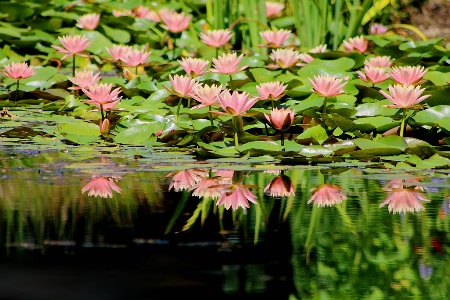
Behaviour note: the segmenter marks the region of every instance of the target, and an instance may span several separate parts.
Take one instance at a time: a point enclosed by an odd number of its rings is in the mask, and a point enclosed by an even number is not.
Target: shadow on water
[[[383,299],[387,297],[428,297],[442,300],[449,292],[449,186],[447,173],[416,173],[394,172],[381,174],[354,168],[339,168],[263,165],[256,169],[251,166],[221,166],[202,164],[190,168],[117,158],[69,158],[60,153],[2,157],[0,189],[0,231],[1,235],[0,264],[0,299],[176,299],[189,296],[198,299],[312,299],[320,298]]]

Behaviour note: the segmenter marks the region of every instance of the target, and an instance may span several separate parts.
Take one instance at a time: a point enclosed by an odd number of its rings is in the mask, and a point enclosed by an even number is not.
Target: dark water
[[[135,159],[67,155],[63,152],[42,154],[37,152],[3,156],[0,167],[0,299],[178,299],[182,298],[207,299],[447,299],[450,292],[449,230],[450,226],[449,192],[450,184],[447,172],[374,171],[369,169],[263,165],[257,166],[198,164],[163,164]]]

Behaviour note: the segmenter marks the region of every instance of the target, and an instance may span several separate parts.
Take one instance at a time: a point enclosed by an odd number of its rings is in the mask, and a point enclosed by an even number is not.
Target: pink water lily
[[[393,67],[390,73],[391,77],[395,83],[406,85],[414,85],[421,84],[426,81],[422,79],[428,70],[421,66],[401,66],[399,67]]]
[[[132,49],[131,46],[123,45],[117,45],[115,44],[110,47],[112,48],[105,48],[108,53],[110,54],[114,61],[117,61],[122,60],[122,59],[125,55],[127,53]]]
[[[161,15],[161,18],[164,24],[163,23],[162,27],[174,33],[178,33],[184,31],[189,28],[191,17],[193,16],[187,15],[183,12],[177,13],[179,12],[173,11],[169,11]]]
[[[273,108],[271,111],[270,115],[266,114],[264,114],[264,116],[268,122],[269,122],[272,127],[280,131],[284,131],[290,128],[294,120],[295,112],[295,111],[288,108]]]
[[[332,206],[341,203],[348,198],[342,191],[342,190],[339,186],[331,184],[324,184],[310,190],[314,192],[306,204],[314,203],[314,205],[319,207]]]
[[[247,68],[248,67],[247,65],[243,66],[239,66],[243,57],[243,54],[237,56],[236,52],[232,52],[234,53],[226,53],[216,59],[217,58],[212,58],[213,66],[214,68],[210,69],[210,71],[217,73],[228,75],[231,75],[241,71]]]
[[[326,97],[330,97],[339,95],[344,94],[343,87],[348,83],[343,81],[343,79],[334,76],[326,75],[315,75],[313,79],[308,78],[313,87],[311,91],[321,96]]]
[[[128,48],[124,48],[125,51],[122,52],[120,56],[120,60],[123,62],[126,67],[135,67],[140,65],[144,65],[146,61],[149,57],[151,53],[150,52],[143,49]]]
[[[84,70],[79,70],[75,71],[75,77],[68,77],[68,79],[76,86],[68,88],[71,89],[77,90],[79,89],[88,88],[88,86],[96,84],[100,79],[100,73],[95,73],[91,70],[86,69]]]
[[[276,82],[270,82],[262,83],[256,86],[256,90],[258,91],[259,96],[259,100],[275,100],[280,98],[284,96],[284,93],[287,87],[288,86],[283,84],[279,81],[274,81]]]
[[[291,34],[291,30],[281,29],[275,30],[277,29],[273,30],[268,30],[261,32],[260,33],[261,37],[265,40],[267,44],[271,47],[277,48],[282,46],[289,38]]]
[[[98,84],[91,85],[86,88],[81,89],[90,99],[85,102],[91,104],[105,111],[110,110],[116,105],[118,104],[122,97],[118,97],[121,92],[121,88],[117,88],[112,90],[113,85],[105,83],[96,83]]]
[[[374,56],[376,57],[371,57],[369,58],[364,61],[364,65],[368,67],[374,67],[389,68],[391,67],[393,63],[390,56]]]
[[[172,89],[165,87],[168,91],[182,98],[191,98],[191,93],[193,92],[194,88],[198,87],[200,84],[194,79],[188,76],[182,75],[174,75],[173,78],[170,74],[169,79],[172,85]]]
[[[250,95],[244,91],[240,93],[237,91],[230,92],[230,90],[223,90],[219,95],[219,101],[222,108],[226,113],[232,116],[239,116],[244,114],[258,101],[258,97],[254,97],[249,99]]]
[[[285,5],[281,3],[272,1],[267,1],[265,2],[266,10],[266,14],[268,18],[275,18],[280,16],[285,7]]]
[[[366,66],[365,66],[362,71],[358,71],[356,72],[359,78],[364,81],[367,82],[374,84],[380,83],[390,78],[390,76],[387,72],[385,68]]]
[[[298,64],[300,60],[300,54],[298,51],[291,49],[276,49],[271,52],[270,57],[275,63],[275,65],[270,65],[267,67],[282,68],[286,68],[286,69],[294,66]]]
[[[368,48],[368,41],[365,37],[361,35],[361,36],[350,38],[342,43],[345,49],[349,52],[356,51],[360,53],[364,53]]]
[[[223,85],[217,85],[213,84],[210,86],[205,84],[203,85],[199,85],[194,88],[190,94],[191,97],[200,103],[199,105],[192,107],[192,109],[195,109],[205,107],[216,106],[220,106],[219,97],[219,95],[223,89]]]
[[[83,29],[90,30],[95,30],[97,27],[99,23],[100,19],[100,14],[98,13],[89,13],[80,17],[77,21],[77,22],[76,26]]]
[[[200,33],[200,38],[203,43],[212,47],[218,48],[223,46],[233,37],[233,33],[228,29],[217,29],[215,30],[210,30]]]
[[[58,46],[56,45],[52,45],[53,48],[62,53],[66,54],[60,59],[63,60],[73,55],[79,55],[89,47],[92,43],[93,42],[89,41],[87,37],[83,35],[64,35],[66,36],[62,36],[58,37],[58,38],[61,43],[63,47]]]
[[[34,67],[29,65],[25,62],[12,62],[11,64],[7,65],[4,66],[5,70],[3,73],[6,76],[12,79],[16,79],[17,80],[29,78],[31,76],[35,74],[35,72]]]
[[[324,44],[317,46],[313,48],[308,51],[310,53],[322,53],[327,51],[327,44]]]
[[[369,33],[373,35],[377,35],[382,34],[387,32],[387,27],[383,25],[378,23],[373,23],[369,30]]]
[[[422,95],[426,88],[421,89],[420,84],[419,86],[407,85],[402,85],[396,84],[394,85],[389,85],[388,88],[390,94],[384,91],[380,91],[381,94],[386,97],[389,101],[394,104],[387,107],[400,108],[410,108],[430,97],[431,95]]]
[[[182,57],[181,61],[178,61],[180,65],[185,71],[189,76],[193,77],[200,76],[206,73],[206,69],[209,63],[209,61],[203,59],[197,58],[192,58],[190,57],[186,58]]]
[[[113,191],[118,192],[116,193],[121,193],[122,189],[113,182],[114,178],[110,177],[111,178],[97,176],[97,177],[92,178],[91,181],[82,188],[82,193],[88,192],[88,196],[96,196],[104,198],[113,197]]]

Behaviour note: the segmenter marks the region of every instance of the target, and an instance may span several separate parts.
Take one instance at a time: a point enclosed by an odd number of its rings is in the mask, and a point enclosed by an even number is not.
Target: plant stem
[[[172,54],[172,59],[175,59],[175,55],[176,45],[176,37],[175,35],[174,40]]]
[[[267,137],[269,135],[267,123],[264,123],[266,133]]]
[[[214,126],[213,117],[211,112],[212,108],[213,107],[209,106],[209,117],[211,122],[211,126]]]
[[[238,135],[237,124],[235,124],[239,121],[238,120],[237,118],[239,117],[233,116],[232,119],[232,121],[234,129],[234,135],[235,147],[238,147],[239,145]]]
[[[275,107],[274,100],[271,100],[272,108],[273,110]]]
[[[73,56],[73,61],[72,72],[72,76],[75,77],[75,70],[76,58],[74,54]]]
[[[102,124],[105,118],[104,115],[104,111],[103,106],[104,105],[100,104],[101,116]]]
[[[323,113],[326,113],[327,99],[327,97],[324,97],[323,108]]]
[[[17,101],[18,97],[19,82],[19,79],[17,79],[16,88],[15,97],[15,101]]]
[[[232,88],[231,82],[232,80],[232,76],[233,75],[229,74],[229,85],[231,90]]]
[[[177,108],[176,117],[175,122],[178,123],[178,117],[181,105],[182,99],[184,99],[180,97]]]
[[[285,151],[284,144],[284,131],[281,131],[281,146],[284,148],[281,150]]]
[[[400,136],[403,137],[404,133],[405,126],[406,114],[407,109],[405,108],[403,108],[402,111],[403,111],[401,124],[400,127]]]

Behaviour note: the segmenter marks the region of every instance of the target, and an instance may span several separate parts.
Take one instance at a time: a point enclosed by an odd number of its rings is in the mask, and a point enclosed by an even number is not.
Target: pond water
[[[127,149],[127,155],[114,147],[105,153],[94,149],[63,150],[48,152],[38,147],[23,152],[4,144],[1,154],[0,207],[0,299],[174,299],[184,295],[200,299],[426,299],[446,299],[450,293],[449,214],[450,183],[447,171],[381,171],[376,168],[316,165],[280,166],[262,157],[244,164],[227,161],[197,161],[182,153],[155,153],[145,148]]]

